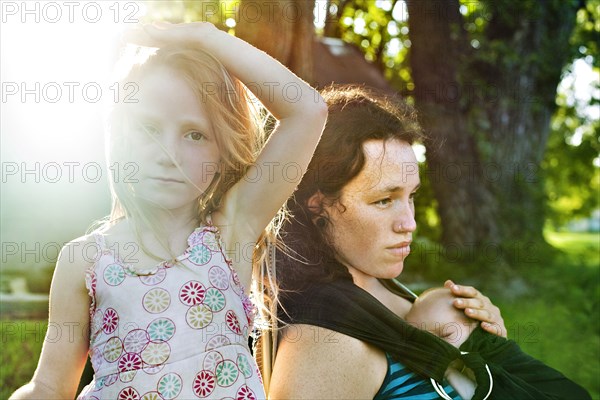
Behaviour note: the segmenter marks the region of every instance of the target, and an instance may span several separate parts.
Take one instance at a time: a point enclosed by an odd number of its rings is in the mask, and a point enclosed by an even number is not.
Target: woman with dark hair
[[[420,185],[417,160],[411,146],[422,134],[413,109],[399,99],[385,97],[356,86],[326,89],[322,94],[329,107],[329,116],[323,135],[305,175],[288,205],[291,215],[282,232],[285,250],[279,252],[276,259],[280,328],[274,346],[277,350],[269,390],[270,397],[276,399],[339,399],[362,398],[376,399],[489,398],[551,398],[559,386],[573,394],[580,393],[582,389],[557,372],[534,379],[532,374],[515,377],[504,370],[505,365],[493,364],[482,358],[494,355],[475,351],[470,337],[487,337],[506,342],[506,331],[499,309],[474,288],[445,282],[455,298],[453,305],[480,325],[459,350],[428,332],[418,329],[403,321],[416,296],[393,278],[401,274],[416,227],[414,216],[414,197]],[[499,377],[504,388],[492,391],[495,377]]]

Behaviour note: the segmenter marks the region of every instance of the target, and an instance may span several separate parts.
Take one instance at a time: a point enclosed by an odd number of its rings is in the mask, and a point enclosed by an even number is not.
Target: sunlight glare
[[[32,2],[18,4],[14,14],[3,14],[1,47],[2,51],[2,101],[3,112],[2,134],[3,142],[18,147],[27,146],[27,157],[37,161],[46,161],[71,157],[74,151],[73,144],[81,141],[81,137],[89,127],[89,123],[101,112],[102,105],[113,100],[117,92],[110,82],[110,70],[116,58],[119,36],[125,27],[134,25],[138,19],[132,12],[142,10],[142,7],[130,7],[135,3],[89,2],[52,2],[54,9],[46,8],[49,3]]]

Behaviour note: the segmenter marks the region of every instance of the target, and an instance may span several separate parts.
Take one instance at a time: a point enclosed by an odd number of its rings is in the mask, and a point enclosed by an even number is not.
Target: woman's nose
[[[398,213],[395,219],[393,226],[394,231],[398,233],[413,232],[416,230],[416,222],[413,208],[409,206],[404,206]]]

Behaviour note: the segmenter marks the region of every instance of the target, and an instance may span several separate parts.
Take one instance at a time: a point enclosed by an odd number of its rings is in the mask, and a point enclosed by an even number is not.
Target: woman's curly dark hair
[[[338,202],[343,187],[360,173],[366,161],[362,144],[369,140],[383,140],[398,139],[412,144],[417,140],[422,139],[423,134],[414,109],[399,97],[383,95],[372,90],[356,86],[334,86],[322,90],[321,94],[328,104],[329,116],[320,142],[304,176],[296,191],[287,203],[290,213],[290,219],[284,224],[281,234],[285,250],[279,252],[276,265],[278,282],[282,292],[300,290],[311,283],[332,281],[338,279],[352,279],[347,269],[336,260],[335,253],[324,232],[330,222],[322,207],[318,210],[308,208],[308,199],[319,191],[330,204]]]

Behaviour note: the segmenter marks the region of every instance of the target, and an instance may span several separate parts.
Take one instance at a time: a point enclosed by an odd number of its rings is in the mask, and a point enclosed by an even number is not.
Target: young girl
[[[12,399],[73,399],[89,351],[95,373],[93,381],[79,394],[79,399],[122,399],[265,398],[260,375],[246,343],[252,326],[253,308],[247,297],[253,271],[252,251],[269,224],[299,181],[320,137],[328,111],[319,94],[268,55],[206,23],[172,25],[163,23],[146,26],[129,36],[137,44],[160,48],[145,63],[135,66],[123,83],[133,84],[136,89],[132,102],[118,104],[113,112],[109,161],[136,173],[112,183],[113,207],[110,221],[102,229],[67,244],[59,257],[51,289],[49,325],[60,327],[63,334],[58,340],[45,341],[38,367],[30,383],[13,393]],[[261,152],[261,126],[241,80],[279,122]]]

